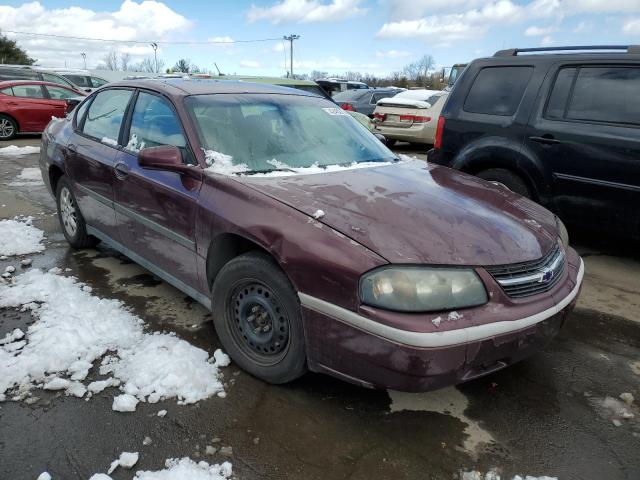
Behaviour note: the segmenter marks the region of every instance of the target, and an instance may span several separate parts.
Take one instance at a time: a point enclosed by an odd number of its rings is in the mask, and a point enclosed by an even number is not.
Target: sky
[[[426,54],[433,55],[437,69],[489,55],[502,48],[572,45],[617,44],[640,44],[640,0],[291,0],[175,1],[127,0],[121,1],[44,0],[31,2],[4,0],[0,10],[0,32],[14,39],[42,66],[84,67],[83,52],[87,68],[96,68],[110,50],[130,53],[132,63],[153,57],[151,42],[158,42],[158,57],[171,67],[178,58],[187,58],[206,70],[214,70],[214,61],[223,73],[250,75],[285,75],[289,60],[288,43],[282,40],[283,35],[296,34],[301,38],[294,42],[294,73],[310,73],[313,69],[338,74],[348,71],[387,75]],[[79,37],[75,39],[26,35],[32,33]]]

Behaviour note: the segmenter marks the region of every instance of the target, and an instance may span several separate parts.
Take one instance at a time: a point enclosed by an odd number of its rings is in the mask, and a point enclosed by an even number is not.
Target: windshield
[[[272,94],[211,94],[186,97],[185,104],[196,125],[199,137],[208,159],[228,163],[227,173],[266,173],[274,171],[311,167],[326,167],[332,165],[349,165],[366,162],[387,162],[395,160],[395,155],[364,127],[332,102],[318,97]]]

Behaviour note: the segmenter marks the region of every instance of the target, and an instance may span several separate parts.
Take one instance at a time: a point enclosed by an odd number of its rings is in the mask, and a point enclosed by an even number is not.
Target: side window
[[[140,92],[132,116],[129,137],[125,148],[130,151],[136,153],[143,148],[164,145],[171,145],[181,148],[186,147],[186,142],[181,125],[174,111],[166,100],[158,96]]]
[[[468,94],[464,104],[464,110],[468,112],[493,115],[510,116],[515,113],[521,101],[534,69],[529,66],[510,66],[506,67],[490,67],[482,69],[476,78]]]
[[[621,67],[583,67],[579,69],[566,117],[567,119],[594,122],[640,125],[640,67]]]
[[[33,98],[44,98],[44,94],[40,85],[27,85],[24,84],[20,85],[15,85],[12,87],[14,96],[18,97]]]
[[[9,95],[13,96],[13,94],[12,87],[7,87],[5,88],[0,90],[0,93],[7,95]]]
[[[82,126],[82,120],[89,106],[92,102],[90,98],[89,100],[83,102],[82,105],[74,110],[76,116],[75,117],[75,124],[76,128],[78,128]]]
[[[98,77],[90,77],[91,83],[93,87],[93,88],[97,88],[107,84],[108,82],[105,80]]]
[[[375,104],[380,100],[387,97],[391,96],[390,94],[386,93],[376,93],[372,95],[372,98],[370,103]]]
[[[97,94],[88,110],[86,118],[84,122],[83,133],[115,147],[118,143],[119,134],[125,111],[132,94],[131,90],[113,89],[103,91]]]
[[[69,82],[60,76],[46,73],[42,73],[42,77],[44,81],[50,82],[58,84],[72,87],[73,85]]]
[[[90,78],[82,75],[65,75],[63,76],[77,86],[85,88],[90,88],[91,86],[88,80]]]
[[[50,86],[45,86],[45,88],[48,92],[51,99],[63,100],[69,98],[78,97],[78,93],[62,88]]]
[[[554,119],[560,119],[564,118],[566,107],[576,73],[577,68],[563,68],[558,73],[550,96],[548,102],[545,113],[547,118]]]

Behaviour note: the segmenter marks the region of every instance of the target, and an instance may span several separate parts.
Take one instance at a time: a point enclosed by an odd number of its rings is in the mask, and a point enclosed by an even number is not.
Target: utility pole
[[[84,67],[85,71],[86,69],[86,53],[84,52],[82,52],[81,55],[83,59]]]
[[[300,35],[292,34],[288,36],[283,36],[283,39],[289,41],[290,43],[290,77],[293,78],[293,41],[299,39]]]
[[[154,42],[149,45],[153,48],[154,52],[154,58],[155,72],[157,75],[158,71],[157,52],[158,45]]]

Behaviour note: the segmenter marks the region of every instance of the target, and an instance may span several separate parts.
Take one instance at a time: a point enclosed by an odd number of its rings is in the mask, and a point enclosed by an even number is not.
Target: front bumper
[[[309,366],[311,370],[324,372],[364,386],[409,391],[425,391],[459,383],[489,374],[525,358],[539,350],[558,333],[565,319],[574,306],[581,286],[584,270],[582,260],[574,253],[564,280],[550,295],[554,298],[541,311],[514,319],[494,321],[485,317],[491,309],[483,310],[484,318],[474,317],[461,321],[461,328],[431,331],[418,331],[389,325],[301,293]],[[521,311],[513,307],[514,312]]]

